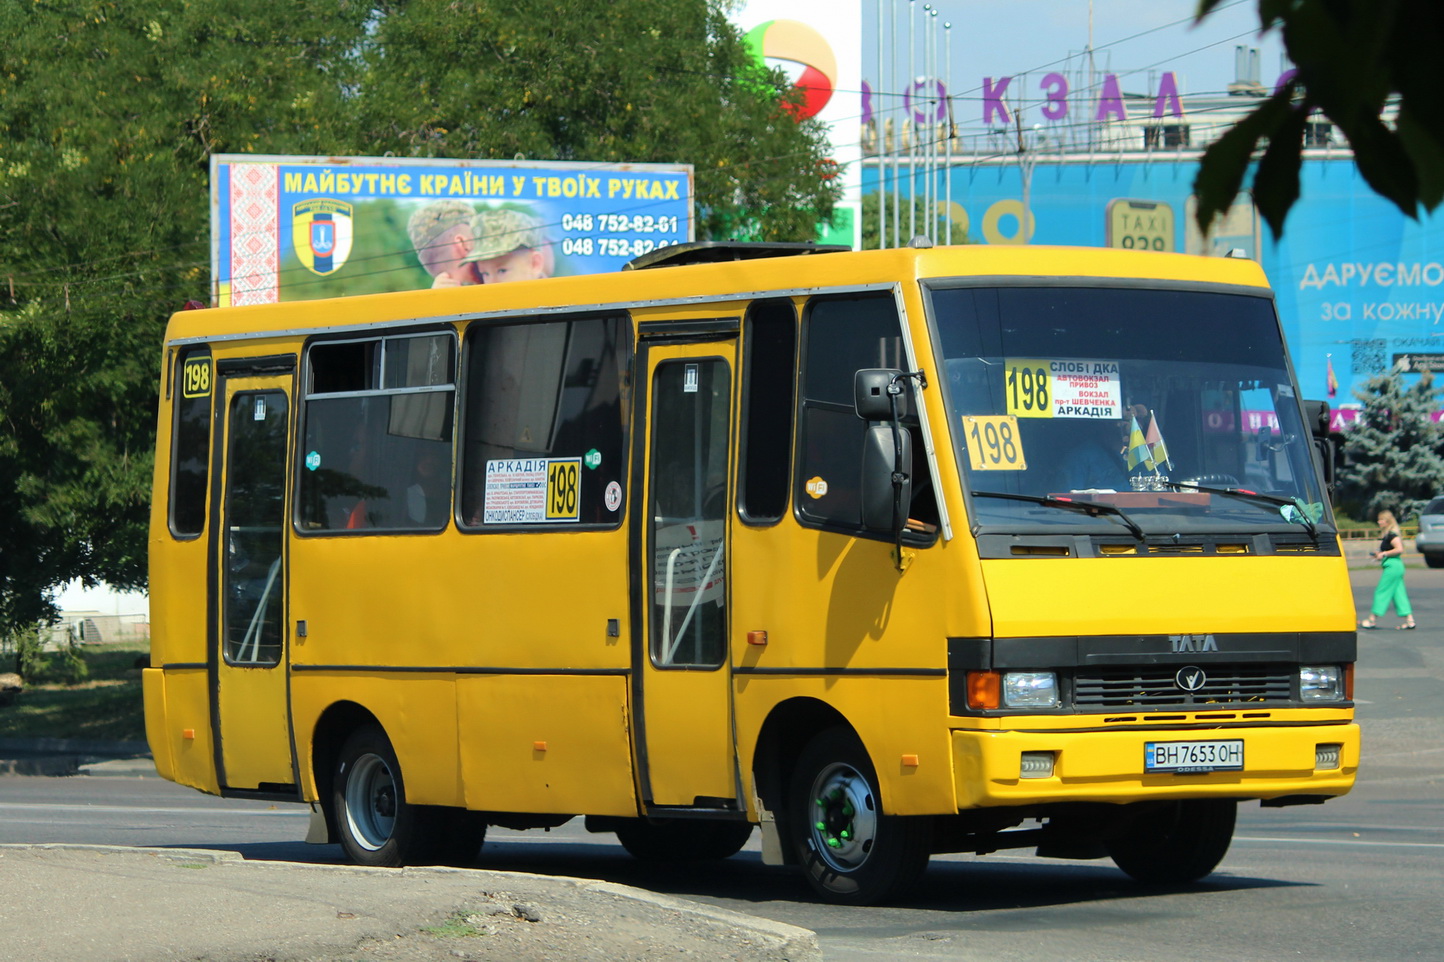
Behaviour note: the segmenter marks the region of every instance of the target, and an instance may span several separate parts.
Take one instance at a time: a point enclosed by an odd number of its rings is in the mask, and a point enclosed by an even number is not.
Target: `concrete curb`
[[[149,745],[143,741],[112,741],[43,737],[17,738],[0,736],[0,753],[53,754],[71,754],[98,755],[108,757],[119,757],[149,755]]]
[[[59,777],[77,775],[119,775],[135,777],[157,777],[146,742],[116,742],[55,738],[0,738],[0,775],[25,775]]]

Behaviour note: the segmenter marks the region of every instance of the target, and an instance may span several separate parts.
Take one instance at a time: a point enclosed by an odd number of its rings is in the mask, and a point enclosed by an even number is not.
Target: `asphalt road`
[[[762,866],[755,845],[721,864],[670,869],[635,862],[608,836],[588,836],[576,822],[548,833],[493,831],[482,856],[483,867],[598,878],[637,886],[813,929],[828,959],[1144,960],[1170,962],[1209,957],[1268,960],[1303,957],[1319,962],[1444,958],[1444,708],[1444,570],[1409,569],[1408,578],[1419,630],[1361,632],[1356,691],[1366,744],[1357,790],[1324,806],[1273,810],[1243,805],[1234,845],[1219,871],[1198,887],[1173,892],[1141,889],[1106,862],[1061,862],[1017,854],[938,857],[930,868],[924,890],[907,907],[841,908],[816,904],[795,872]],[[0,842],[88,842],[100,844],[218,848],[260,860],[340,862],[339,847],[303,845],[307,814],[302,807],[210,798],[154,778],[82,777],[69,778],[0,777]],[[1356,571],[1355,597],[1364,612],[1376,573]]]

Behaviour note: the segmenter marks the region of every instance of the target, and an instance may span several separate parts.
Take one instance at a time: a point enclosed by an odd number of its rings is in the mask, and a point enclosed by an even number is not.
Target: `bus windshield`
[[[959,444],[956,454],[969,489],[973,524],[978,532],[1019,534],[1076,531],[1138,538],[1178,534],[1285,533],[1314,537],[1330,523],[1312,459],[1312,438],[1303,423],[1272,302],[1267,296],[1206,290],[1068,286],[964,287],[943,284],[929,289],[929,309],[940,347],[949,410]]]

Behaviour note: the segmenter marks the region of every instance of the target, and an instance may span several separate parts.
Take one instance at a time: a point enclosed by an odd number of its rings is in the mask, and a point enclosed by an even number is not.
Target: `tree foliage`
[[[894,206],[897,207],[898,236],[900,244],[907,244],[913,236],[924,235],[938,246],[949,242],[949,218],[943,204],[935,204],[933,217],[929,219],[926,200],[921,196],[910,199],[905,195],[873,191],[863,195],[861,207],[861,232],[863,249],[877,247],[879,242],[879,221],[881,217],[887,247],[893,247],[893,228]],[[951,227],[951,242],[956,245],[971,243],[965,224],[953,223]]]
[[[1338,474],[1338,498],[1352,507],[1360,517],[1372,518],[1382,509],[1392,510],[1401,520],[1415,514],[1425,503],[1444,489],[1444,457],[1440,457],[1444,436],[1431,416],[1440,393],[1427,373],[1407,387],[1398,373],[1372,376],[1354,395],[1365,405],[1346,436],[1343,448],[1344,466]]]
[[[1421,207],[1432,212],[1444,198],[1444,75],[1436,61],[1444,47],[1444,5],[1435,0],[1258,0],[1261,30],[1279,29],[1286,52],[1298,70],[1293,78],[1206,150],[1195,184],[1198,223],[1205,232],[1214,218],[1226,212],[1238,192],[1259,143],[1266,142],[1253,179],[1253,199],[1276,237],[1282,233],[1288,210],[1298,198],[1303,139],[1308,120],[1316,111],[1327,117],[1350,142],[1359,171],[1371,188],[1413,218]],[[1222,0],[1199,0],[1198,19],[1206,17]],[[1397,102],[1397,119],[1391,126],[1382,116],[1388,104]]]
[[[378,2],[373,34],[361,50],[365,73],[358,97],[359,133],[369,147],[405,156],[622,162],[684,162],[694,164],[699,238],[730,237],[765,240],[811,239],[817,221],[829,216],[838,191],[826,179],[824,140],[816,122],[797,123],[778,91],[783,78],[758,66],[718,4],[697,0],[611,0],[557,0],[542,7],[532,0],[438,3]]]
[[[74,578],[126,587],[143,585],[161,340],[166,317],[188,300],[209,299],[209,158],[212,153],[309,154],[692,163],[702,236],[804,240],[830,211],[837,190],[823,175],[824,142],[816,126],[791,119],[779,76],[753,62],[715,0],[563,0],[542,6],[511,0],[315,0],[303,4],[245,0],[30,0],[0,4],[0,299],[0,631],[50,615],[49,592]]]
[[[333,50],[337,35],[354,46],[367,21],[365,5],[339,0],[303,5],[247,2],[189,4],[172,0],[59,0],[0,5],[0,204],[0,529],[0,626],[19,626],[50,614],[49,590],[74,578],[129,587],[143,584],[160,341],[165,317],[188,298],[205,298],[208,285],[208,164],[211,151],[318,151],[330,144],[319,123],[342,99]]]

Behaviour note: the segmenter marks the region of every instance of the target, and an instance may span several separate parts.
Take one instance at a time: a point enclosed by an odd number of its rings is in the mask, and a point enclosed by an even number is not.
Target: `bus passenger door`
[[[216,488],[210,501],[220,515],[211,528],[218,540],[212,545],[209,579],[209,656],[218,779],[223,790],[292,793],[296,784],[290,735],[287,674],[288,663],[286,542],[287,488],[292,376],[255,376],[252,371],[227,372],[225,364],[219,365],[218,450],[224,462],[213,475]]]
[[[649,808],[735,809],[740,807],[733,737],[730,660],[728,655],[727,524],[733,342],[647,346],[642,356],[646,378],[635,442],[644,448],[645,486],[634,484],[631,550],[635,592],[633,663],[636,752],[642,797]]]

